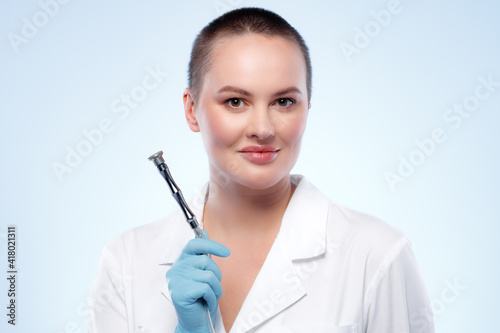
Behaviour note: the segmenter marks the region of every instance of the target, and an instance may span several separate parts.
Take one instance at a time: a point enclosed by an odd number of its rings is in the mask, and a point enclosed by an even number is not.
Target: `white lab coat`
[[[302,176],[292,174],[291,181],[298,185],[285,212],[280,230],[262,268],[244,302],[230,333],[248,332],[375,333],[431,333],[435,331],[429,298],[410,246],[409,240],[402,232],[375,218],[349,209],[331,201]],[[89,331],[93,333],[157,333],[174,332],[177,322],[176,313],[169,294],[165,274],[193,234],[179,210],[164,219],[127,231],[104,248],[97,277],[92,290],[89,303]],[[202,221],[203,205],[208,183],[190,202],[191,209]],[[225,332],[219,311],[214,325],[217,333]]]

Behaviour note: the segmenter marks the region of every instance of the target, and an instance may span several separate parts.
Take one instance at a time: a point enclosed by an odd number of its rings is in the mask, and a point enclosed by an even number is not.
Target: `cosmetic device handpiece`
[[[173,196],[179,205],[184,215],[187,222],[190,226],[195,234],[195,238],[205,238],[203,233],[199,225],[195,216],[188,206],[186,202],[180,189],[175,182],[162,156],[164,152],[159,151],[148,158],[155,164],[158,169],[160,173],[166,181],[171,191]]]
[[[166,181],[171,191],[173,196],[179,205],[184,215],[187,222],[190,226],[194,233],[196,238],[205,238],[205,237],[199,225],[195,216],[187,204],[184,198],[180,189],[174,181],[169,169],[164,160],[162,156],[164,152],[160,151],[149,157],[149,160],[153,162],[156,166],[158,170],[163,177]],[[208,307],[206,303],[204,305],[206,309],[208,318],[210,331],[213,333],[215,332]]]

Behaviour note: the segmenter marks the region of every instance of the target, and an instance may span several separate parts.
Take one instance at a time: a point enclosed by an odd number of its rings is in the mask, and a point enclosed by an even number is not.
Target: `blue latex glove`
[[[212,322],[215,323],[215,317],[218,305],[218,301],[222,294],[222,288],[220,282],[222,277],[220,269],[210,257],[204,254],[209,254],[221,257],[226,257],[230,254],[230,250],[226,247],[214,241],[209,240],[206,231],[203,229],[206,239],[197,238],[190,240],[184,248],[180,256],[174,263],[166,275],[171,298],[176,310],[178,318],[178,325],[175,332],[192,333],[201,333],[210,332],[207,312],[205,302],[208,305],[211,316]]]

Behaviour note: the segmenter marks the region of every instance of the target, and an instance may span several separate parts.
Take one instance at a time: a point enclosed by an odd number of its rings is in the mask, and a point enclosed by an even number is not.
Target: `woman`
[[[183,96],[186,119],[190,129],[201,134],[209,160],[210,179],[200,195],[191,201],[191,208],[200,219],[211,240],[195,239],[179,211],[163,220],[128,231],[105,248],[89,305],[90,332],[209,332],[210,321],[214,322],[216,332],[434,332],[430,303],[407,238],[401,232],[374,218],[354,211],[330,201],[302,176],[289,174],[298,157],[311,99],[311,67],[307,47],[299,34],[281,17],[264,9],[244,8],[227,13],[213,21],[200,32],[194,44],[189,65],[189,85]]]

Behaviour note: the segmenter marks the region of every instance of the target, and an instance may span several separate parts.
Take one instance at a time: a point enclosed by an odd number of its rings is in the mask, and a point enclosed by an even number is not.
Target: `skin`
[[[210,176],[209,198],[205,206],[203,217],[203,225],[212,239],[228,247],[232,254],[226,258],[212,257],[221,270],[223,278],[221,282],[224,292],[219,304],[225,328],[229,331],[278,233],[283,215],[294,190],[290,180],[290,172],[298,157],[307,119],[309,107],[306,85],[306,68],[304,59],[299,47],[291,41],[275,36],[271,37],[257,34],[250,34],[242,36],[231,36],[218,39],[211,55],[212,65],[204,77],[202,88],[196,104],[190,89],[186,88],[183,97],[186,118],[189,128],[195,132],[200,132],[208,155]],[[277,157],[269,163],[260,164],[247,160],[241,152],[242,148],[256,145],[268,145],[279,149]]]

